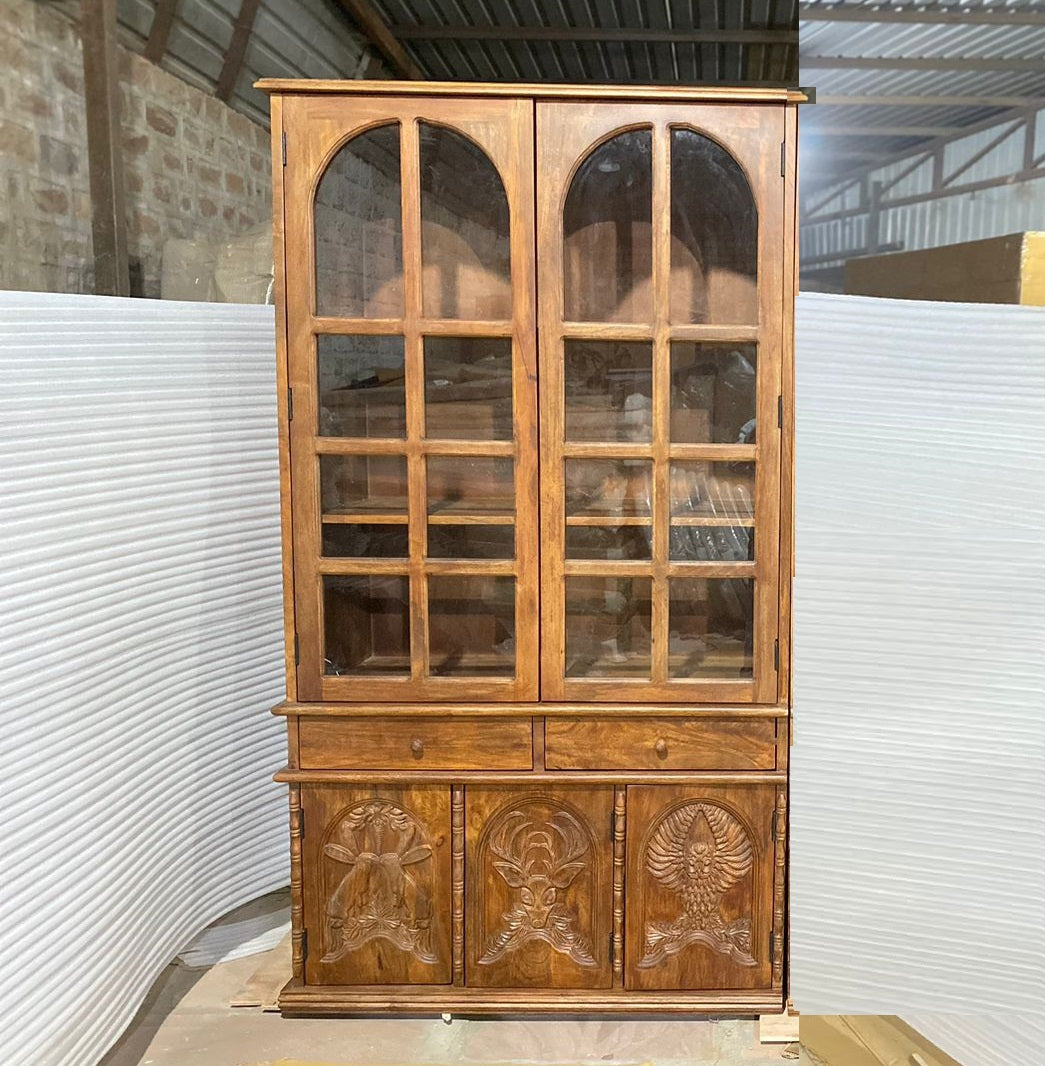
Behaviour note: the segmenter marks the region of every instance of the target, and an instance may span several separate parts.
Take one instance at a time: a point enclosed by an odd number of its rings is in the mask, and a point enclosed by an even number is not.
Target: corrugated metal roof
[[[965,0],[938,3],[853,0],[844,3],[806,0],[800,8],[800,67],[802,84],[816,87],[817,99],[830,101],[809,109],[803,116],[803,168],[808,184],[828,184],[833,177],[869,168],[884,159],[926,145],[953,130],[977,124],[994,116],[1002,118],[1016,106],[1028,106],[1045,96],[1045,4],[1040,0]],[[898,68],[894,65],[849,67],[844,59],[864,61],[900,59],[911,63]],[[982,61],[1000,61],[999,69],[984,69]],[[825,62],[825,57],[842,59],[836,67]],[[928,69],[918,68],[921,60],[931,63]],[[838,98],[860,98],[849,104]]]

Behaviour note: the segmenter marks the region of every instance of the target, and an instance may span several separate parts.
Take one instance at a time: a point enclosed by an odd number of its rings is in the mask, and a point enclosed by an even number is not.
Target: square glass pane
[[[509,440],[513,438],[512,343],[509,338],[430,337],[424,339],[426,436],[437,439]]]
[[[727,680],[750,680],[753,676],[753,622],[754,580],[745,578],[669,579],[669,676],[675,678],[703,678]]]
[[[375,558],[407,558],[409,554],[408,527],[406,523],[397,524],[343,523],[324,521],[322,525],[322,556],[330,558],[336,557]]]
[[[511,458],[460,456],[430,456],[427,460],[427,497],[429,515],[455,515],[508,516],[514,514],[514,462]]]
[[[649,515],[652,486],[652,463],[646,460],[601,460],[569,459],[564,462],[565,503],[567,516],[593,516],[624,517]]]
[[[410,653],[408,577],[402,576],[327,576],[323,577],[324,642],[325,674],[329,676],[361,675],[365,676],[410,675]]]
[[[479,524],[430,524],[428,528],[428,546],[427,553],[429,558],[512,559],[515,553],[514,525],[485,523]]]
[[[755,440],[757,346],[753,344],[714,344],[675,341],[671,345],[671,416],[670,439],[676,443],[734,443],[753,444]]]
[[[651,579],[647,577],[624,578],[573,576],[565,579],[566,664],[564,673],[568,677],[649,677],[651,668]]]
[[[567,340],[564,347],[565,436],[568,441],[628,441],[645,442],[651,439],[652,415],[652,344],[647,342],[587,341]]]
[[[566,557],[572,559],[607,559],[646,560],[651,559],[652,526],[649,522],[641,525],[630,524],[618,526],[567,525],[565,541]]]
[[[696,461],[673,461],[670,466],[670,505],[673,524],[682,524],[749,525],[753,522],[755,513],[755,466],[754,462]]]
[[[364,438],[405,438],[404,341],[400,336],[322,335],[317,338],[317,369],[319,396],[319,435]]]
[[[321,455],[320,460],[321,506],[323,514],[335,515],[384,514],[406,515],[407,510],[407,467],[405,457],[400,455]]]
[[[452,575],[428,577],[430,676],[513,677],[515,672],[515,579],[511,577],[476,575]]]

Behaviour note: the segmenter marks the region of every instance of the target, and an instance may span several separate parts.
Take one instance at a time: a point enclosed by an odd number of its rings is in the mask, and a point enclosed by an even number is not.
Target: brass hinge
[[[771,966],[775,961],[775,937],[773,931],[770,931],[769,938],[769,959]]]
[[[778,395],[777,413],[778,415],[778,428],[782,429],[783,425],[783,400],[782,395]]]
[[[780,659],[779,648],[779,640],[774,640],[774,670],[778,672],[779,670]]]
[[[287,387],[287,402],[288,422],[292,422],[294,414],[293,387]]]
[[[301,944],[302,958],[303,960],[307,958],[308,948],[308,930],[303,928],[301,936]]]
[[[282,165],[285,167],[287,163],[287,139],[286,132],[282,130],[281,137],[281,145]]]
[[[300,657],[299,640],[297,632],[294,633],[293,646],[294,660],[295,666],[299,665]]]
[[[780,171],[781,177],[786,177],[787,145],[786,141],[782,141],[780,147]]]

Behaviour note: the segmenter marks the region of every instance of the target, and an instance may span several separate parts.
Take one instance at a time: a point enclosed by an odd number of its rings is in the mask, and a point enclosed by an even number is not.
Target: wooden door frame
[[[571,103],[537,103],[539,334],[541,372],[542,700],[775,703],[778,697],[778,654],[780,594],[778,582],[781,492],[781,430],[778,419],[787,324],[780,299],[787,246],[784,207],[785,183],[778,160],[786,136],[784,104]],[[649,568],[653,572],[653,675],[663,681],[623,678],[565,679],[565,579],[567,571],[612,574],[610,566],[567,564],[564,557],[565,522],[563,492],[564,429],[562,351],[564,332],[562,215],[572,177],[589,153],[618,132],[653,127],[653,293],[655,322],[639,328],[603,323],[569,324],[569,336],[650,338],[654,343],[655,402],[668,403],[671,339],[758,339],[757,367],[756,530],[759,546],[754,564],[669,564],[665,542]],[[724,146],[744,170],[758,209],[757,283],[759,318],[757,329],[727,329],[717,326],[670,326],[668,304],[670,277],[670,129],[688,127]],[[693,577],[720,576],[725,572],[755,577],[754,636],[754,677],[752,681],[667,679],[667,577],[683,573]],[[667,508],[667,457],[683,450],[668,443],[667,410],[659,411],[649,455],[660,459],[659,486],[654,483],[654,530],[666,540],[666,519],[656,520],[657,506]],[[687,447],[687,458],[747,458],[750,448],[732,455],[721,445]]]
[[[282,100],[282,129],[287,135],[286,162],[281,171],[284,221],[287,383],[294,395],[294,416],[288,427],[292,522],[294,623],[298,657],[294,681],[299,700],[536,700],[538,693],[538,569],[536,368],[534,237],[533,102],[527,99],[484,100],[426,97],[352,97],[293,95]],[[449,128],[477,144],[500,174],[509,206],[513,316],[510,322],[425,319],[421,299],[420,181],[417,122]],[[404,313],[398,318],[329,318],[316,315],[313,204],[317,186],[329,162],[345,143],[365,130],[394,122],[400,123],[404,290]],[[488,449],[466,442],[424,440],[423,336],[435,335],[509,336],[513,344],[514,443],[491,441]],[[410,561],[391,566],[387,560],[320,560],[319,454],[375,454],[406,454],[409,473]],[[324,333],[393,334],[404,336],[407,398],[407,440],[400,443],[319,437],[315,431],[318,400],[315,361],[315,336]],[[425,561],[426,511],[424,468],[427,455],[509,454],[515,462],[515,561]],[[427,677],[427,576],[434,573],[515,575],[515,676],[510,678]],[[410,677],[328,677],[323,674],[322,578],[324,574],[392,574],[410,579]]]

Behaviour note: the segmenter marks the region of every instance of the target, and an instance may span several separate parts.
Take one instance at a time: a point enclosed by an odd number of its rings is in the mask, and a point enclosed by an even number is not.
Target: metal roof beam
[[[402,78],[413,80],[423,80],[425,75],[400,44],[384,20],[369,0],[337,0],[337,2],[351,18],[360,31],[381,54],[390,67]]]
[[[241,0],[241,5],[233,29],[232,34],[215,87],[215,96],[222,101],[229,101],[242,69],[245,54],[261,0]]]
[[[842,106],[915,107],[982,107],[1015,108],[1031,106],[1038,102],[1039,98],[1026,96],[926,95],[872,94],[846,95],[818,94],[816,98],[816,105]]]
[[[1030,10],[1000,10],[995,7],[963,7],[959,10],[895,8],[885,7],[873,8],[836,5],[831,7],[813,6],[802,4],[799,10],[799,21],[862,22],[867,23],[981,25],[1009,26],[1024,25],[1045,25],[1045,12]]]
[[[159,0],[155,9],[154,15],[144,50],[145,57],[152,62],[159,63],[166,51],[167,43],[173,23],[178,0]]]
[[[918,71],[939,70],[967,71],[972,70],[1034,72],[1045,72],[1045,58],[981,57],[950,56],[946,57],[917,57],[826,56],[801,54],[799,60],[800,70],[815,69],[869,69]]]
[[[798,44],[798,30],[782,29],[755,29],[678,31],[635,28],[623,28],[532,26],[488,26],[454,25],[426,26],[392,26],[389,31],[397,40],[470,40],[576,42],[612,42],[722,44]]]
[[[949,126],[889,126],[873,125],[865,126],[842,124],[820,124],[808,120],[803,130],[803,135],[890,137],[935,137],[947,136],[959,132],[963,127]]]

